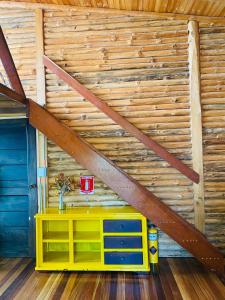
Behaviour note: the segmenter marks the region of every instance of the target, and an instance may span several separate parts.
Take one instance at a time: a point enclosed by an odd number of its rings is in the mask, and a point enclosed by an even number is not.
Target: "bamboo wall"
[[[36,64],[35,28],[35,12],[31,10],[14,9],[10,9],[0,8],[0,24],[7,39],[8,44],[16,66],[25,91],[27,96],[36,99]],[[8,84],[7,78],[0,63],[0,71],[2,75],[0,82]]]
[[[45,9],[44,14],[44,53],[62,67],[137,127],[160,143],[190,166],[192,166],[191,124],[188,58],[188,21],[167,19],[145,16],[132,16],[124,12],[124,15],[106,14],[86,11],[56,10]],[[84,138],[159,197],[190,222],[194,223],[193,184],[176,170],[172,168],[97,109],[47,70],[46,75],[46,104],[48,109],[66,124],[81,134]],[[223,41],[225,26],[211,26],[202,23],[200,36],[201,44],[201,80],[203,120],[204,162],[206,222],[206,232],[210,239],[220,247],[224,247],[225,238],[221,229],[221,223],[224,218],[224,136],[224,117],[225,111],[223,93],[223,75],[222,64],[224,45]],[[34,11],[26,10],[4,10],[4,15],[1,10],[0,17],[11,49],[28,96],[35,98],[36,85],[35,80],[35,36]],[[73,176],[79,182],[79,175],[92,175],[52,143],[48,140],[49,200],[49,206],[57,206],[57,191],[52,185],[56,175],[60,172]],[[89,196],[88,203],[85,196],[79,194],[79,190],[69,193],[65,198],[67,205],[122,205],[126,203],[100,181],[96,178],[94,195]],[[160,256],[188,255],[188,254],[160,231]],[[213,47],[221,50],[216,53]]]
[[[145,17],[113,16],[100,16],[96,14],[46,11],[44,16],[45,54],[70,73],[113,108],[146,133],[150,135],[180,158],[191,165],[191,156],[188,85],[187,36],[187,21],[169,21]],[[130,136],[122,129],[92,105],[70,89],[53,75],[48,73],[46,77],[47,81],[47,108],[69,126],[79,131],[82,136],[127,172],[171,206],[189,221],[193,221],[192,185],[190,181],[170,167],[134,138]],[[63,171],[68,175],[74,175],[78,182],[80,175],[90,174],[71,159],[56,146],[49,142],[48,152],[49,174],[49,182],[52,183],[54,176]],[[125,203],[120,198],[100,181],[96,179],[96,193],[88,198],[91,205],[120,205]],[[87,205],[86,197],[77,190],[64,197],[68,205]],[[57,194],[55,189],[50,188],[49,195],[49,205],[57,205]],[[161,241],[167,246],[168,238]]]
[[[206,226],[206,233],[209,239],[216,245],[224,249],[225,247],[225,93],[225,61],[225,25],[209,26],[208,24],[200,23],[200,43],[201,65],[201,95],[203,118],[202,123],[203,127],[204,159],[205,202],[205,208],[206,214],[205,218]]]
[[[35,33],[35,15],[34,11],[27,10],[9,9],[0,8],[0,24],[3,30],[6,37],[20,77],[22,81],[23,86],[27,96],[36,99],[36,71],[35,64],[36,60]],[[20,104],[2,98],[0,101],[0,117],[12,116],[12,112],[16,115],[20,116],[25,115],[25,111]],[[8,80],[1,62],[0,63],[0,82],[9,86],[10,86]]]

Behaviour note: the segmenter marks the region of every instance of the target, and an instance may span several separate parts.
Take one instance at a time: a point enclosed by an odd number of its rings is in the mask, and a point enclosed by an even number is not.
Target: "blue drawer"
[[[143,263],[143,256],[142,252],[105,252],[104,254],[104,258],[105,264],[112,264],[119,265],[117,264],[127,265],[131,264],[132,265],[142,265]]]
[[[104,232],[140,232],[142,231],[142,227],[141,220],[104,220],[103,226],[104,230]]]
[[[108,237],[104,237],[104,248],[110,249],[119,248],[142,248],[142,237],[132,237],[124,236],[120,237],[114,236],[113,237],[109,236],[110,237],[106,236]]]

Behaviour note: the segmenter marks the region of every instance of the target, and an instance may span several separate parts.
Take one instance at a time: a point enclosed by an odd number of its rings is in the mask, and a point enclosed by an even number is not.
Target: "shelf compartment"
[[[65,252],[60,251],[56,252],[48,252],[44,254],[43,258],[43,262],[46,263],[65,263],[69,262],[69,252]]]
[[[81,241],[79,242],[86,241],[93,241],[100,240],[100,221],[98,220],[77,220],[73,222],[73,237],[74,241]]]
[[[52,231],[50,232],[45,232],[44,235],[43,241],[45,242],[49,241],[60,242],[67,242],[69,240],[69,236],[68,232],[58,231],[52,232]]]
[[[101,252],[86,252],[82,251],[84,252],[75,252],[74,255],[74,263],[100,263],[101,261]]]
[[[58,263],[63,262],[61,263],[68,262],[69,262],[69,243],[60,243],[48,242],[44,242],[43,245],[43,262],[46,263]]]
[[[69,239],[69,222],[66,220],[47,220],[49,221],[44,220],[43,223],[43,239],[44,241],[48,240],[57,241],[68,241]]]
[[[99,242],[91,243],[93,242],[85,242],[87,243],[81,242],[75,242],[74,245],[74,262],[77,263],[88,262],[86,263],[93,262],[101,262],[101,243]]]
[[[100,241],[100,232],[96,231],[76,231],[78,232],[74,232],[74,242],[93,242]]]

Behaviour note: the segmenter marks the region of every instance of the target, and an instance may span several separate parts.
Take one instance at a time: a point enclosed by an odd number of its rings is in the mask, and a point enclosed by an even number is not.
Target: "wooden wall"
[[[186,162],[191,164],[191,155],[189,109],[188,64],[188,44],[187,21],[170,21],[145,17],[116,16],[112,15],[107,16],[96,14],[46,11],[44,17],[45,54],[69,72],[117,111],[127,118],[140,129],[152,136],[159,142]],[[77,130],[91,143],[122,168],[189,220],[193,221],[193,198],[191,182],[168,165],[134,138],[129,135],[119,126],[115,124],[106,116],[60,81],[53,75],[48,73],[46,77],[47,95],[47,106],[51,112],[71,127]],[[77,164],[56,146],[49,142],[48,148],[49,180],[51,184],[55,175],[63,171],[68,175],[74,175],[77,182],[80,175],[90,174]],[[90,205],[109,205],[124,204],[123,200],[96,178],[96,189],[95,194],[89,197]],[[84,195],[79,195],[79,189],[64,197],[68,205],[88,205]],[[55,189],[50,188],[49,195],[49,205],[57,205],[57,194]],[[162,243],[167,244],[168,239],[163,238]]]
[[[205,208],[206,214],[205,218],[206,226],[206,234],[211,241],[218,246],[225,249],[225,93],[225,38],[225,27],[222,23],[214,26],[208,24],[200,23],[200,46],[201,62],[201,97],[203,117],[202,124],[203,128],[204,160],[205,199]]]
[[[177,20],[141,15],[131,15],[125,12],[121,15],[83,11],[44,9],[44,52],[53,60],[135,125],[164,146],[187,164],[192,166],[192,142],[189,80],[190,76],[188,57],[188,20]],[[132,137],[92,105],[67,86],[48,70],[46,76],[46,104],[48,109],[66,124],[81,134],[84,138],[148,188],[189,221],[195,223],[197,212],[194,202],[194,188],[192,183]],[[225,26],[212,26],[202,22],[200,26],[201,56],[201,79],[203,126],[205,195],[206,218],[202,220],[206,225],[206,233],[213,242],[224,248],[225,237],[222,232],[221,222],[224,221],[224,142],[224,117],[225,111],[223,93],[223,85],[222,56],[224,49],[223,41]],[[20,73],[24,72],[22,79],[29,96],[33,97],[36,89],[35,76],[35,54],[34,11],[28,10],[4,10],[4,15],[0,17],[4,22],[3,26]],[[49,206],[57,206],[57,191],[52,186],[55,176],[60,172],[73,176],[78,181],[80,175],[91,174],[48,140],[49,194]],[[126,203],[100,181],[96,178],[96,194],[89,197],[88,203],[85,196],[79,195],[79,190],[69,193],[65,198],[67,205],[122,205]],[[160,256],[188,254],[160,231]],[[22,19],[25,30],[20,29]],[[19,37],[20,31],[22,35],[22,45]],[[12,17],[14,26],[11,25]],[[215,49],[221,49],[216,53]]]
[[[20,77],[27,96],[36,99],[36,73],[35,64],[36,58],[35,35],[35,14],[33,10],[10,9],[0,8],[0,23],[6,36],[10,49],[12,54]],[[18,116],[25,116],[25,109],[23,109],[22,105],[18,104],[13,101],[8,101],[5,99],[1,98],[0,103],[0,117],[12,116],[12,112]],[[9,86],[10,86],[6,75],[3,67],[0,60],[0,82]]]
[[[17,68],[20,77],[25,91],[27,96],[36,99],[36,71],[35,64],[36,60],[35,29],[35,12],[31,10],[15,9],[10,9],[0,8],[0,24],[7,39],[8,44]],[[7,82],[6,76],[2,68],[2,65],[0,65],[0,71],[3,75]]]

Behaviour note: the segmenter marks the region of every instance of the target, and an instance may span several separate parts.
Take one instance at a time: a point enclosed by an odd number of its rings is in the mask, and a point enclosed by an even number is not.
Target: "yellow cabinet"
[[[130,271],[149,271],[148,247],[147,234],[147,223],[145,218],[133,208],[129,206],[122,206],[118,207],[84,207],[72,208],[62,211],[52,208],[46,209],[45,213],[40,213],[35,216],[36,220],[36,270],[90,270],[97,271],[101,270]]]

